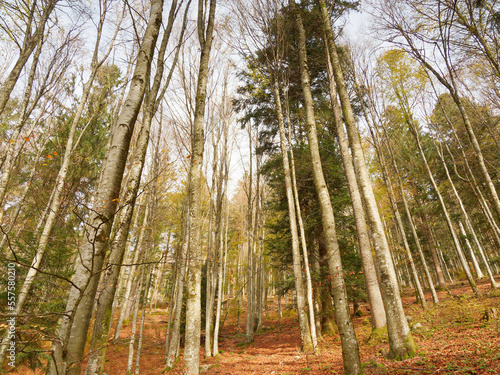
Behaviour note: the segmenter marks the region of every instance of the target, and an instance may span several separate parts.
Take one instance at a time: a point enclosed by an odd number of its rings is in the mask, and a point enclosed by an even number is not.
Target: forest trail
[[[389,361],[383,357],[388,352],[388,344],[385,338],[370,338],[369,314],[366,309],[366,305],[362,305],[363,315],[354,319],[365,374],[500,374],[500,317],[485,320],[485,312],[492,308],[500,309],[500,291],[490,291],[489,284],[485,278],[479,284],[482,295],[479,299],[474,297],[469,287],[462,282],[451,285],[448,291],[439,291],[440,304],[425,311],[416,302],[412,291],[405,290],[403,301],[407,316],[411,316],[411,324],[419,324],[423,327],[413,330],[414,337],[420,348],[420,356],[400,362]],[[306,354],[299,350],[300,343],[299,330],[295,311],[284,308],[282,324],[278,324],[276,304],[272,303],[269,308],[269,317],[264,319],[263,327],[255,336],[255,342],[249,345],[245,344],[244,325],[244,315],[240,316],[240,330],[238,334],[236,316],[227,316],[220,338],[220,355],[215,358],[203,358],[203,348],[201,364],[205,368],[204,374],[242,375],[247,374],[289,375],[296,374],[343,374],[339,336],[335,335],[324,338],[320,355]],[[167,317],[162,310],[158,309],[147,315],[141,361],[140,375],[157,375],[162,374]],[[109,346],[105,370],[106,375],[125,375],[128,352],[128,340],[131,324],[127,324],[122,331],[119,341]],[[44,373],[41,369],[33,371],[24,366],[9,374],[36,375]],[[180,375],[182,361],[178,361],[175,368],[166,374]],[[430,300],[430,293],[425,295]]]

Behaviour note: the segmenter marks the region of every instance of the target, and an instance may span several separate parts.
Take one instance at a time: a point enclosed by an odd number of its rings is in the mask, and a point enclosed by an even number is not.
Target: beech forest
[[[171,375],[476,374],[500,374],[500,1],[489,0],[0,0],[0,374],[35,375]]]

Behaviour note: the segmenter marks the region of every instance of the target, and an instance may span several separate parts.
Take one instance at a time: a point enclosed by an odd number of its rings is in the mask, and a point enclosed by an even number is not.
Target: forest
[[[48,375],[215,374],[500,374],[500,1],[486,0],[0,0],[0,374]]]

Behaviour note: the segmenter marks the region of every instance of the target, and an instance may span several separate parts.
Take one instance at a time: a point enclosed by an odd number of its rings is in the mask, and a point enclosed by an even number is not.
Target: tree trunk
[[[135,338],[137,327],[137,322],[138,314],[140,303],[140,296],[142,289],[143,280],[144,274],[144,268],[142,268],[139,278],[138,292],[134,300],[134,309],[132,321],[131,334],[129,340],[128,356],[127,365],[126,375],[133,375],[133,359],[135,343]]]
[[[381,293],[374,263],[366,221],[363,204],[356,178],[354,167],[347,136],[345,132],[343,123],[342,116],[337,97],[335,81],[332,68],[328,44],[325,42],[325,49],[327,52],[327,67],[329,82],[330,99],[332,107],[334,123],[342,159],[344,170],[346,177],[354,215],[360,255],[370,309],[372,328],[377,329],[387,326],[386,316]]]
[[[68,372],[75,374],[79,374],[89,324],[100,273],[104,259],[106,246],[117,206],[119,193],[131,138],[134,127],[143,99],[146,83],[150,74],[151,62],[162,18],[163,1],[155,0],[151,4],[150,16],[138,57],[134,74],[125,105],[120,114],[103,166],[94,204],[94,211],[90,214],[89,223],[86,227],[88,237],[80,249],[77,259],[76,271],[72,279],[72,283],[65,311],[69,313],[60,320],[56,341],[53,341],[52,348],[54,360],[50,362],[48,373],[52,375]]]
[[[143,303],[142,310],[141,321],[138,340],[137,349],[135,368],[134,375],[139,375],[140,371],[140,359],[142,347],[144,328],[145,322],[146,310],[148,295],[150,288],[153,274],[153,270],[147,272],[148,266],[142,266],[146,267],[146,271],[147,279],[146,288],[143,293],[140,288],[138,295],[143,294]]]
[[[462,248],[454,228],[446,206],[436,182],[434,178],[426,157],[422,148],[419,136],[416,129],[412,126],[411,121],[407,121],[411,131],[416,141],[419,152],[422,158],[430,180],[433,187],[438,197],[450,234],[452,237],[455,248],[470,285],[475,294],[479,295],[479,291],[473,278],[462,251]]]
[[[353,157],[358,181],[364,201],[366,205],[368,221],[371,228],[377,265],[380,276],[382,297],[385,306],[390,345],[389,358],[404,359],[416,355],[417,349],[412,337],[408,323],[405,316],[398,288],[396,276],[389,248],[376,202],[365,162],[362,148],[357,131],[356,125],[337,52],[329,14],[324,0],[318,0],[321,7],[323,25],[327,39],[335,79]]]
[[[442,150],[436,143],[435,145],[437,150],[449,181],[456,199],[459,204],[462,213],[465,220],[466,225],[468,229],[472,233],[474,241],[477,247],[483,262],[485,265],[490,281],[491,287],[494,289],[498,288],[498,285],[495,280],[492,273],[488,263],[485,257],[484,252],[481,245],[477,237],[471,222],[469,215],[457,190],[449,172]],[[473,265],[476,271],[477,277],[480,279],[484,277],[482,272],[478,263],[475,255],[466,236],[466,232],[461,221],[459,223],[460,230],[465,237],[467,247],[469,248]]]
[[[326,184],[323,173],[318,143],[313,100],[311,93],[306,50],[305,34],[300,13],[294,1],[290,2],[296,14],[296,25],[298,32],[299,59],[302,90],[306,115],[306,122],[307,134],[312,165],[314,183],[319,202],[329,266],[337,323],[340,333],[344,367],[345,374],[359,374],[361,370],[358,345],[350,314],[348,301],[344,283],[341,259],[336,234],[334,215],[329,193]]]
[[[18,59],[14,65],[11,71],[0,87],[0,115],[2,114],[9,99],[12,91],[23,69],[31,54],[39,42],[43,37],[46,24],[58,1],[59,0],[48,0],[44,8],[37,27],[32,35],[31,31],[35,10],[38,5],[36,1],[33,2],[31,8],[28,10],[29,14],[23,42]]]
[[[315,323],[311,327],[308,323],[307,318],[306,302],[302,272],[301,258],[296,215],[296,204],[294,200],[294,195],[292,183],[292,178],[288,156],[287,145],[287,138],[284,125],[283,111],[278,81],[276,73],[273,80],[273,92],[279,131],[280,139],[280,145],[285,183],[288,211],[292,245],[293,267],[295,282],[295,290],[297,297],[297,310],[303,350],[306,352],[311,349],[316,350],[317,342],[312,341],[311,328],[315,330]],[[310,311],[312,306],[310,305]],[[312,316],[314,320],[314,314]]]
[[[178,249],[179,255],[178,262],[179,266],[177,274],[177,285],[174,305],[176,310],[171,312],[174,316],[171,331],[170,341],[165,344],[167,344],[166,357],[166,369],[172,369],[178,354],[178,350],[180,339],[180,329],[182,310],[182,304],[184,293],[184,288],[188,262],[188,253],[189,233],[188,231],[190,218],[186,210],[186,221],[183,242],[180,249]]]
[[[421,210],[421,224],[423,228],[424,235],[429,247],[429,251],[432,257],[435,271],[438,283],[440,288],[446,288],[446,282],[444,278],[443,271],[442,267],[441,267],[437,251],[434,245],[433,239],[430,232],[426,215],[425,210]]]
[[[208,19],[205,34],[205,23],[204,0],[199,0],[198,11],[198,30],[201,52],[196,95],[196,101],[192,134],[192,142],[191,163],[189,173],[189,188],[188,192],[190,225],[189,226],[189,243],[188,252],[190,260],[188,269],[187,288],[185,345],[184,350],[184,371],[185,375],[199,374],[199,368],[201,323],[201,276],[202,260],[201,237],[201,199],[203,155],[205,138],[204,133],[204,124],[210,50],[212,46],[216,0],[210,0]]]
[[[478,262],[473,250],[466,232],[462,223],[462,221],[458,221],[460,232],[463,238],[470,255],[473,266],[476,273],[477,278],[480,279],[484,277],[484,276]]]
[[[310,332],[313,348],[317,353],[318,340],[317,337],[317,330],[316,321],[317,323],[316,314],[314,303],[312,282],[308,251],[307,247],[306,236],[301,211],[299,196],[297,185],[295,169],[295,164],[291,131],[292,129],[292,123],[290,117],[289,103],[287,97],[286,110],[287,121],[288,123],[288,143],[290,147],[291,177],[295,207],[297,214],[297,221],[300,233],[301,246],[302,246],[307,289],[307,302],[309,309],[309,318]]]

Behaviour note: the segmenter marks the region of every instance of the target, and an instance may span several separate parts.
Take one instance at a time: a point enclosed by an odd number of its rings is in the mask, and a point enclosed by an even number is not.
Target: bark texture
[[[188,375],[199,373],[201,321],[201,275],[203,260],[201,245],[201,205],[202,171],[205,135],[204,134],[204,124],[209,62],[209,56],[212,45],[215,14],[216,0],[210,0],[208,19],[205,32],[205,21],[204,0],[199,0],[198,11],[198,32],[201,49],[200,63],[198,75],[195,110],[192,137],[192,145],[191,162],[189,174],[189,188],[188,192],[189,206],[188,214],[190,218],[189,233],[190,238],[188,251],[189,259],[187,282],[186,323],[184,357],[184,373]]]
[[[396,275],[392,261],[390,251],[378,209],[365,162],[363,152],[357,131],[356,125],[336,48],[330,17],[324,0],[318,0],[321,10],[323,27],[326,35],[333,70],[352,153],[359,185],[366,206],[367,216],[372,234],[377,265],[380,274],[382,295],[386,312],[390,346],[389,357],[399,359],[404,359],[416,355],[417,349],[412,337],[404,312],[398,287]]]
[[[296,15],[296,26],[298,30],[299,59],[302,90],[306,115],[306,122],[307,134],[312,165],[314,183],[319,202],[328,260],[337,325],[339,329],[343,356],[344,370],[346,374],[359,374],[361,370],[361,365],[358,345],[350,314],[349,307],[343,276],[339,247],[337,240],[334,215],[329,194],[323,173],[318,143],[313,100],[311,92],[309,75],[307,63],[306,40],[302,19],[296,4],[292,1],[292,6]]]
[[[48,373],[52,375],[61,374],[80,374],[80,368],[97,287],[105,255],[105,249],[109,236],[118,201],[121,183],[134,126],[144,97],[145,85],[150,75],[151,63],[162,19],[163,1],[155,0],[151,3],[150,15],[138,56],[134,73],[127,98],[119,116],[104,162],[94,204],[94,210],[91,214],[86,229],[86,240],[79,250],[75,273],[73,277],[66,306],[67,314],[60,320],[57,336],[52,345],[54,360],[50,362]]]

